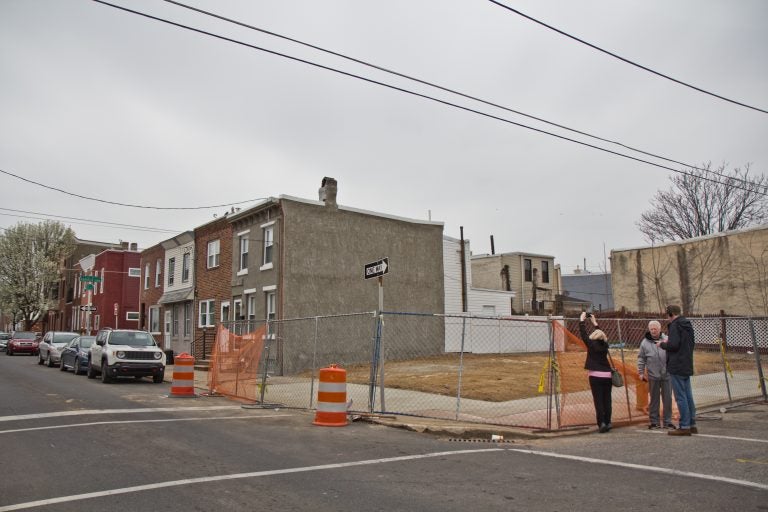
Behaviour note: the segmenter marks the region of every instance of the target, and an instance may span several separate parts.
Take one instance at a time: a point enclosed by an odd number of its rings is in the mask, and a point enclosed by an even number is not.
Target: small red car
[[[6,355],[11,356],[17,353],[24,353],[32,355],[38,355],[39,338],[38,334],[34,332],[24,331],[17,331],[13,333],[8,341],[6,351]]]

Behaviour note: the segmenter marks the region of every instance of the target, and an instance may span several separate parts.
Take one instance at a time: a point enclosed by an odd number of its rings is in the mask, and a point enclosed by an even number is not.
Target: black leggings
[[[595,407],[597,426],[604,424],[611,424],[612,406],[611,400],[612,386],[611,378],[594,377],[590,376],[589,381]]]

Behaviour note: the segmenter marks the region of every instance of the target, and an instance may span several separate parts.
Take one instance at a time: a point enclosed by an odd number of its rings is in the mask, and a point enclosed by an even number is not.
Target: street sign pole
[[[92,293],[92,289],[88,289],[88,309],[86,313],[86,321],[88,336],[92,335],[91,334],[91,321]]]
[[[379,292],[378,311],[379,316],[378,323],[378,341],[380,380],[380,403],[382,412],[386,411],[385,402],[385,384],[384,379],[385,375],[384,370],[383,352],[382,345],[383,315],[384,301],[384,293],[383,274],[378,277],[378,288]]]

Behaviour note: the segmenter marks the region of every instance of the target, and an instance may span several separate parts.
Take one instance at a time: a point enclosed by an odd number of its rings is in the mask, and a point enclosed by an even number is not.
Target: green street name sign
[[[80,282],[93,282],[98,283],[102,281],[101,277],[88,275],[85,275],[80,277]]]

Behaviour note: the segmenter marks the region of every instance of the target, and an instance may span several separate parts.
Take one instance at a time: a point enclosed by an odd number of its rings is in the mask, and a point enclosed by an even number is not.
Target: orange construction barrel
[[[174,357],[174,364],[172,384],[169,397],[196,397],[194,390],[194,365],[195,361],[194,357],[187,353],[183,353]]]
[[[315,419],[312,424],[322,426],[344,426],[348,425],[347,414],[346,383],[346,370],[339,368],[334,364],[329,367],[320,369],[319,374],[319,383],[317,405]]]

